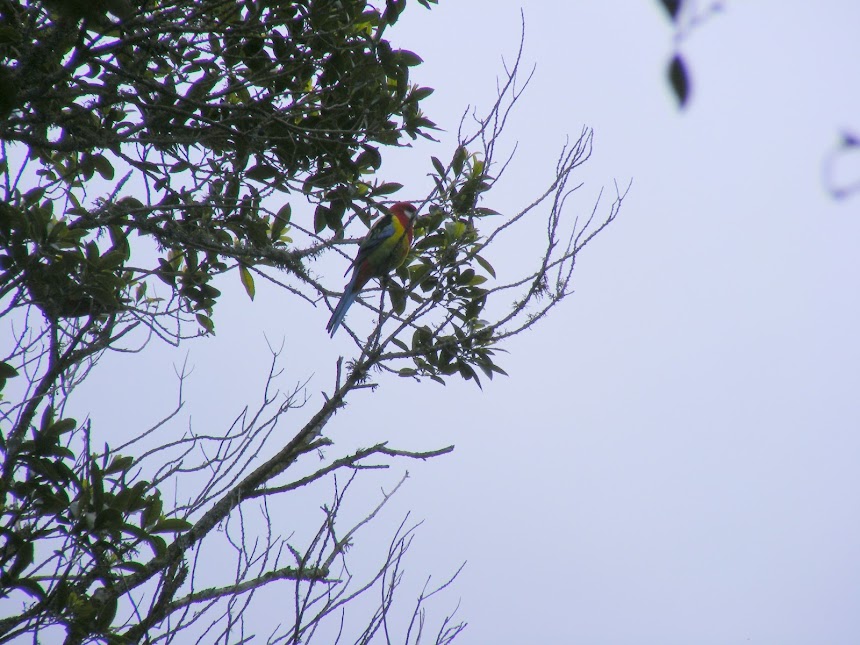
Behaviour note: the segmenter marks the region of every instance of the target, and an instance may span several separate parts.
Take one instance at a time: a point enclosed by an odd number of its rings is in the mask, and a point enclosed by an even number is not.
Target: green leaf
[[[456,240],[462,237],[467,232],[467,224],[462,221],[450,221],[445,224],[445,230],[451,240]]]
[[[49,431],[54,434],[59,435],[64,434],[74,429],[77,425],[76,419],[70,418],[66,418],[57,421],[56,423],[52,424]]]
[[[384,17],[385,22],[392,25],[396,23],[400,14],[405,8],[406,4],[406,0],[386,0],[386,7]]]
[[[429,327],[423,326],[415,329],[412,340],[412,351],[419,351],[431,343],[433,334]]]
[[[5,379],[12,378],[18,376],[18,371],[14,368],[8,363],[4,362],[0,362],[0,378]]]
[[[148,527],[157,522],[161,515],[163,505],[160,497],[155,496],[151,496],[146,507],[143,510],[141,517],[141,527]]]
[[[39,201],[46,192],[46,187],[38,187],[29,190],[24,194],[23,199],[24,205],[31,206]]]
[[[412,91],[411,96],[417,101],[422,100],[431,95],[435,90],[429,87],[417,87]]]
[[[466,380],[475,380],[476,384],[482,389],[482,385],[478,376],[474,369],[468,363],[461,361],[457,361],[457,367],[459,372],[462,378]]]
[[[111,475],[128,471],[134,462],[133,457],[127,456],[115,455],[103,473],[106,475]]]
[[[397,285],[392,283],[389,288],[389,295],[391,302],[393,311],[398,314],[402,314],[405,310],[406,302],[406,294],[404,290]]]
[[[242,283],[249,297],[253,302],[255,295],[255,285],[253,276],[247,267],[241,265],[239,266],[240,278]]]
[[[103,632],[108,628],[113,621],[116,615],[118,604],[118,598],[113,597],[98,608],[98,612],[93,623],[96,631]]]
[[[444,177],[446,173],[446,169],[442,163],[439,159],[435,157],[431,157],[431,161],[435,169],[440,177]]]
[[[422,58],[413,52],[401,49],[393,52],[397,60],[409,67],[416,66],[424,62]]]
[[[121,513],[115,508],[106,508],[98,513],[94,527],[97,530],[119,530],[123,525],[123,518]]]
[[[130,210],[142,209],[146,206],[139,200],[133,197],[124,197],[118,201],[117,204],[125,209]]]
[[[408,272],[411,285],[420,284],[434,268],[432,264],[427,263],[423,262],[418,262],[408,267]]]
[[[114,169],[109,160],[100,154],[96,154],[91,157],[95,169],[103,179],[109,180],[113,180],[114,176]]]
[[[161,556],[167,552],[167,545],[164,539],[157,535],[147,535],[141,537],[148,542],[153,551],[156,556]]]
[[[462,172],[465,162],[468,157],[468,150],[463,146],[459,146],[456,151],[452,159],[452,163],[451,165],[454,172],[455,176],[459,176]]]
[[[290,203],[285,203],[279,210],[272,221],[270,239],[277,242],[280,238],[282,233],[290,221],[291,217],[291,207]]]
[[[40,426],[40,430],[42,433],[46,432],[48,428],[52,425],[53,421],[54,410],[52,406],[48,405],[44,410],[41,417]]]
[[[322,232],[328,225],[327,211],[330,210],[325,206],[321,204],[316,207],[314,217],[314,231],[318,234]]]
[[[494,278],[496,278],[496,274],[494,269],[488,261],[482,257],[476,254],[475,258],[479,265],[483,268]]]
[[[205,329],[207,333],[215,335],[214,328],[214,323],[211,318],[199,312],[196,316],[198,323]]]
[[[7,570],[3,578],[7,576],[12,579],[16,579],[33,563],[35,549],[33,540],[25,539],[15,533],[10,533],[7,538],[9,541],[5,555],[7,557],[14,551],[14,558],[10,564],[7,564]]]
[[[381,166],[382,160],[381,155],[377,147],[366,145],[362,153],[359,154],[355,161],[356,165],[362,169],[368,168],[376,170]]]
[[[493,364],[489,367],[495,372],[501,374],[505,376],[509,376],[507,372],[496,364]]]
[[[249,169],[245,173],[246,177],[249,179],[262,182],[275,178],[278,174],[277,169],[265,164],[258,164]]]
[[[338,180],[339,174],[334,171],[330,170],[313,174],[305,180],[302,189],[303,193],[309,194],[318,188],[326,188],[335,185]]]
[[[403,185],[399,183],[393,182],[380,184],[373,189],[374,195],[379,196],[391,194],[396,192],[402,189]]]
[[[325,212],[326,222],[328,228],[334,231],[339,231],[343,229],[343,224],[342,220],[345,213],[346,207],[345,203],[337,199],[333,199],[330,203]]]
[[[457,283],[461,285],[466,284],[470,284],[472,280],[476,275],[474,269],[468,268],[461,273],[457,278]]]

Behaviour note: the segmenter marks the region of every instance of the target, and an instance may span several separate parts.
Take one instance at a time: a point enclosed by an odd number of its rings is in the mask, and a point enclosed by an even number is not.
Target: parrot
[[[326,327],[332,338],[339,327],[347,311],[361,290],[372,277],[381,278],[402,264],[406,258],[411,247],[418,210],[413,204],[406,202],[397,202],[391,206],[386,214],[376,221],[360,244],[357,255],[346,271],[344,276],[352,269],[353,273]]]

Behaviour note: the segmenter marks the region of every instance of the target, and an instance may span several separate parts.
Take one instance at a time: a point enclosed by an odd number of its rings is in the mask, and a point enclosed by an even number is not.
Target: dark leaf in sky
[[[671,60],[668,71],[670,83],[681,108],[685,107],[689,94],[689,84],[687,71],[684,63],[680,56],[676,54]]]
[[[678,14],[681,6],[681,0],[660,0],[660,2],[669,14],[673,21],[676,20]]]
[[[842,146],[847,148],[860,146],[860,138],[854,133],[847,131],[843,131],[842,136]]]

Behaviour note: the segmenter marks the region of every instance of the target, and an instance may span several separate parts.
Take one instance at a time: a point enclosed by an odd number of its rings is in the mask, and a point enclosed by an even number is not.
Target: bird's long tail
[[[326,328],[329,333],[332,338],[341,324],[344,317],[347,311],[353,303],[358,295],[358,291],[354,289],[354,280],[351,280],[349,284],[345,287],[344,293],[334,311],[328,323]]]

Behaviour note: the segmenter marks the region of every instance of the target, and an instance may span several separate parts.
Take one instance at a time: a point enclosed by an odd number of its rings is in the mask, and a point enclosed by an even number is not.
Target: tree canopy
[[[260,557],[247,540],[230,543],[244,566],[218,587],[200,588],[196,564],[221,523],[243,523],[241,510],[346,472],[393,460],[424,459],[448,452],[452,447],[422,453],[381,445],[335,457],[299,476],[296,463],[332,443],[323,430],[351,393],[372,386],[378,373],[440,382],[457,376],[476,382],[504,373],[495,356],[505,339],[530,328],[570,293],[576,255],[617,215],[624,192],[571,223],[563,216],[573,173],[591,153],[591,131],[586,129],[559,153],[556,171],[520,212],[499,213],[481,203],[507,167],[496,153],[508,115],[520,94],[519,59],[502,77],[497,101],[484,114],[466,113],[455,148],[426,161],[435,186],[427,196],[406,195],[399,181],[379,174],[385,149],[432,137],[436,128],[420,105],[434,91],[412,81],[420,56],[385,39],[406,7],[406,0],[389,0],[382,7],[360,0],[275,2],[270,0],[2,1],[0,5],[0,169],[3,197],[0,203],[0,305],[7,330],[0,367],[0,450],[0,584],[10,606],[0,620],[0,642],[61,629],[68,642],[168,642],[184,629],[211,629],[227,642],[246,637],[237,617],[256,591],[279,579],[295,582],[295,619],[272,642],[306,642],[357,593],[377,583],[393,592],[398,580],[391,574],[410,541],[413,529],[396,530],[383,567],[355,591],[341,567],[358,526],[335,530],[345,490],[339,488],[308,546],[269,533]],[[270,435],[283,413],[298,406],[301,393],[266,389],[260,409],[210,436],[173,435],[157,449],[143,450],[144,441],[171,421],[99,448],[100,430],[64,415],[67,402],[104,352],[143,351],[150,342],[182,343],[215,333],[221,274],[235,274],[253,300],[259,279],[277,283],[291,309],[330,306],[341,284],[319,272],[319,259],[335,253],[348,258],[375,216],[395,193],[423,207],[412,252],[398,273],[362,300],[375,319],[372,334],[362,337],[348,327],[356,353],[336,367],[335,386],[280,447]],[[484,251],[519,226],[544,228],[545,248],[514,279],[500,283]],[[391,607],[390,598],[371,616],[357,642],[372,642]],[[462,624],[444,620],[434,642],[450,642]],[[211,474],[202,487],[178,484],[190,472]],[[186,497],[168,502],[162,492],[169,482]],[[419,642],[422,630],[409,628],[404,642]],[[508,302],[489,316],[487,303]]]

